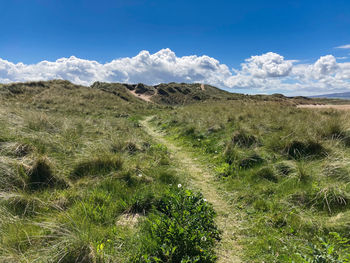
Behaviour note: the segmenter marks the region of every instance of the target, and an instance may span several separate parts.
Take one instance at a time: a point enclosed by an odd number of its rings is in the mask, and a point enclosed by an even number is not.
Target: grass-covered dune
[[[160,114],[153,122],[166,132],[171,139],[189,149],[204,163],[213,167],[230,201],[236,208],[234,212],[241,215],[242,221],[239,241],[243,247],[246,262],[348,262],[349,258],[350,203],[350,143],[350,113],[346,111],[337,111],[333,109],[300,109],[290,105],[272,102],[254,102],[233,101],[229,102],[214,102],[190,105]],[[313,250],[308,246],[309,242],[314,245]]]
[[[297,104],[333,103],[326,99],[288,98],[278,94],[253,96],[229,93],[208,85],[177,83],[162,84],[154,86],[96,82],[89,87],[75,85],[67,81],[55,80],[45,82],[34,82],[0,85],[0,262],[217,262],[230,262],[217,254],[221,238],[231,238],[217,225],[217,214],[211,202],[204,197],[179,159],[174,158],[174,153],[141,125],[141,120],[153,119],[150,124],[162,131],[163,139],[185,151],[191,152],[189,165],[198,162],[210,171],[207,176],[214,174],[217,184],[211,186],[210,191],[218,191],[212,197],[220,195],[232,210],[226,212],[239,217],[235,238],[239,244],[241,262],[345,262],[349,252],[350,152],[349,112],[324,109],[315,110],[295,108]],[[308,241],[314,245],[313,250],[308,247]]]
[[[201,194],[186,189],[186,178],[181,174],[177,173],[166,148],[149,137],[140,126],[138,121],[143,115],[154,114],[163,109],[122,91],[105,91],[100,87],[87,87],[77,86],[65,81],[51,81],[6,85],[1,87],[0,104],[0,262],[159,262],[177,262],[195,259],[199,262],[211,262],[215,260],[214,246],[219,238],[219,233],[214,222],[215,213],[209,203],[204,201]],[[193,217],[183,216],[189,213]],[[182,214],[177,210],[182,209]]]

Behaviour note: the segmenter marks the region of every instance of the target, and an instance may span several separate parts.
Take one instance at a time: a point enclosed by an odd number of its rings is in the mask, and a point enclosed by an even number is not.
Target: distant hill
[[[322,95],[310,96],[312,98],[324,98],[337,99],[341,99],[350,100],[350,92],[345,92],[343,93],[338,93],[326,94]]]
[[[52,80],[50,81],[43,81],[19,83],[13,83],[0,85],[0,96],[16,98],[29,99],[34,103],[39,104],[44,108],[49,104],[63,104],[63,101],[68,99],[75,101],[70,105],[82,105],[93,101],[97,103],[103,103],[103,99],[113,99],[118,105],[129,108],[148,108],[152,106],[170,106],[183,105],[210,100],[216,101],[220,100],[273,101],[294,105],[303,104],[348,104],[346,100],[333,99],[331,98],[350,99],[350,93],[334,94],[315,96],[314,98],[298,96],[296,97],[287,97],[281,94],[263,95],[249,95],[237,93],[232,93],[209,85],[197,83],[164,83],[152,86],[140,83],[136,84],[114,83],[96,82],[88,87],[74,84],[65,80]]]

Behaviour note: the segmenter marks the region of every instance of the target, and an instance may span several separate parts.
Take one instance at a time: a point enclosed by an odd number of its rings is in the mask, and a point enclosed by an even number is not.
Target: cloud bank
[[[0,83],[19,82],[39,80],[65,79],[77,84],[89,85],[96,81],[135,83],[141,82],[152,85],[164,82],[197,82],[209,84],[219,87],[235,89],[253,93],[265,92],[263,93],[283,92],[287,94],[313,94],[346,91],[350,91],[350,62],[339,63],[333,55],[322,56],[312,64],[302,64],[295,60],[287,60],[282,56],[272,52],[247,58],[241,65],[240,69],[231,69],[214,58],[207,56],[189,56],[177,57],[175,53],[169,49],[163,49],[151,55],[148,51],[141,51],[137,56],[116,59],[108,63],[103,64],[96,61],[81,59],[73,56],[59,59],[53,62],[45,61],[28,65],[21,63],[16,64],[0,58]]]

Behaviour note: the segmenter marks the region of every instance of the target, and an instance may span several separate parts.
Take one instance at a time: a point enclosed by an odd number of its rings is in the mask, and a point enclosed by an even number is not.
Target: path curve
[[[234,210],[223,198],[218,192],[218,184],[215,180],[214,174],[207,168],[191,157],[191,153],[169,141],[164,137],[163,133],[154,128],[150,123],[150,121],[154,116],[150,116],[140,122],[148,134],[156,140],[167,147],[174,161],[178,163],[180,167],[188,173],[191,177],[191,185],[202,192],[203,196],[212,204],[217,214],[216,222],[217,222],[219,229],[223,231],[222,233],[221,240],[217,247],[218,263],[232,263],[243,262],[240,258],[241,248],[237,243],[237,232],[239,224],[238,216],[234,214]]]

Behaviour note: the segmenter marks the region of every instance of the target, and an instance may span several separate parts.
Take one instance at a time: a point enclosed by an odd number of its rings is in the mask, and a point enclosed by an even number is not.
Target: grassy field
[[[297,103],[312,104],[321,102],[302,98],[287,98],[279,96],[250,96],[221,92],[213,87],[172,83],[154,86],[96,83],[90,87],[77,86],[65,81],[51,81],[0,86],[0,262],[216,262],[231,262],[228,255],[240,254],[236,262],[349,262],[350,198],[350,112],[331,109],[308,109],[294,107]],[[223,226],[234,222],[234,235]],[[132,93],[149,95],[150,103]],[[144,127],[145,121],[159,132],[154,132]],[[235,218],[235,222],[222,221],[224,217]],[[231,248],[222,247],[222,243],[235,245]],[[201,172],[207,176],[206,181],[200,178]],[[220,255],[226,250],[226,259]]]
[[[213,167],[216,171],[217,178],[224,187],[228,198],[242,218],[239,243],[244,247],[245,262],[349,262],[349,228],[350,172],[349,123],[350,113],[346,111],[337,111],[333,109],[302,109],[274,102],[248,102],[237,101],[228,103],[214,102],[189,105],[170,112],[161,112],[153,123],[166,131],[170,139],[189,149],[204,163]],[[307,243],[312,243],[314,247],[310,247]]]

